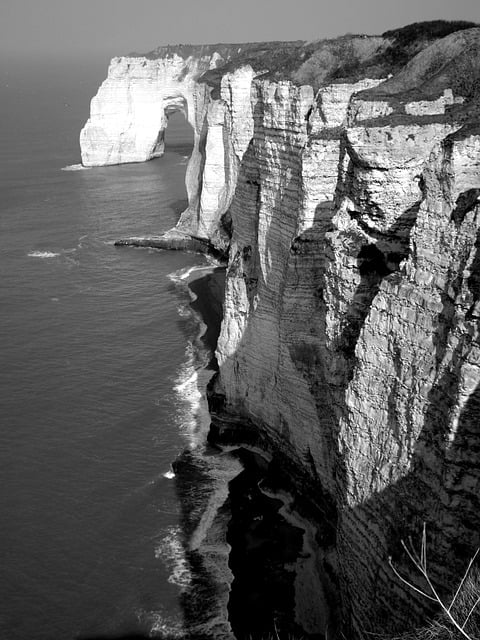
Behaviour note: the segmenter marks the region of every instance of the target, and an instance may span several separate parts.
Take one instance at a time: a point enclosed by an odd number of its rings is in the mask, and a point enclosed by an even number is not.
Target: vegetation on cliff
[[[408,544],[402,541],[402,546],[418,575],[415,583],[401,575],[390,559],[390,566],[397,579],[411,589],[436,605],[439,609],[440,613],[421,628],[389,639],[389,640],[478,640],[480,636],[480,612],[478,606],[480,602],[480,570],[476,563],[480,548],[475,552],[457,586],[449,589],[444,585],[437,587],[433,584],[430,574],[427,558],[427,539],[426,526],[424,522],[420,551],[416,551],[411,540]],[[450,592],[447,599],[438,594],[444,591]]]
[[[307,83],[316,88],[328,82],[343,81],[353,82],[365,78],[386,78],[399,72],[420,53],[436,42],[451,34],[479,27],[473,23],[458,22],[434,21],[423,23],[417,23],[392,31],[385,32],[382,36],[345,36],[332,40],[319,41],[317,50],[292,74],[292,79],[300,83]],[[463,53],[461,43],[465,40],[459,37],[454,40],[459,45],[449,48],[442,45],[444,55],[439,58],[445,63],[454,61],[456,57]],[[432,60],[429,71],[434,75],[440,68],[439,59]]]
[[[263,77],[275,80],[289,79],[299,84],[310,84],[315,90],[327,83],[343,81],[354,82],[366,77],[373,78],[384,78],[399,71],[419,53],[435,42],[453,33],[471,29],[480,26],[472,22],[435,20],[428,22],[415,23],[398,29],[388,31],[378,36],[349,34],[331,39],[322,39],[310,42],[298,41],[287,42],[283,41],[232,44],[196,45],[184,44],[161,46],[144,56],[153,59],[179,55],[185,59],[191,56],[210,56],[216,52],[220,55],[216,67],[204,73],[202,80],[217,89],[224,74],[244,65],[249,65]],[[458,69],[463,78],[470,77],[470,67],[462,63]],[[475,60],[474,50],[470,58]]]

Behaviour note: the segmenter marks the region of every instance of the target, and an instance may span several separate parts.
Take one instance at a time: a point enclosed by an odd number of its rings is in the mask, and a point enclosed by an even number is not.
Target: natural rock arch
[[[192,115],[189,116],[188,101],[182,93],[177,93],[163,99],[163,114],[161,126],[159,130],[156,142],[155,142],[150,155],[151,158],[159,157],[163,155],[165,150],[165,133],[168,127],[169,118],[175,113],[181,113],[194,132],[194,119]]]

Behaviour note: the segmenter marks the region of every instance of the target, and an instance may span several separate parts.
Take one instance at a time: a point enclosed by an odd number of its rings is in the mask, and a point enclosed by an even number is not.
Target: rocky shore
[[[134,237],[125,238],[115,241],[115,246],[126,246],[170,250],[187,251],[209,255],[220,261],[225,260],[226,256],[222,251],[217,249],[205,238],[197,237],[181,232],[176,229],[172,229],[164,234],[158,236]]]
[[[193,571],[197,576],[196,589],[201,588],[202,597],[208,601],[215,597],[218,605],[218,581],[224,581],[219,590],[227,589],[225,602],[228,624],[212,632],[212,636],[260,639],[278,633],[280,638],[296,636],[322,638],[330,604],[324,599],[315,567],[312,545],[316,545],[317,527],[312,526],[313,514],[308,512],[309,500],[287,493],[292,484],[284,465],[273,456],[266,443],[247,435],[249,428],[248,421],[235,421],[235,431],[228,432],[229,415],[222,416],[212,408],[212,401],[209,397],[209,413],[202,407],[200,420],[208,422],[208,445],[202,453],[203,473],[199,470],[199,457],[187,450],[173,463],[186,514],[190,512],[197,498],[192,493],[192,481],[199,487],[210,486],[211,497],[215,492],[217,484],[208,477],[209,469],[231,469],[231,477],[225,479],[227,485],[224,503],[217,503],[202,544],[197,544],[198,522],[187,515],[184,522],[185,544]],[[225,283],[225,268],[212,266],[193,273],[186,281],[195,298],[191,305],[205,327],[201,339],[213,356],[207,367],[199,371],[198,384],[201,391],[211,387],[211,379],[218,367],[214,354],[216,347],[223,315],[222,305]],[[185,602],[186,618],[191,620],[191,639],[198,640],[201,636],[197,608],[200,602]],[[313,587],[311,580],[317,580],[318,602],[309,610],[310,628],[305,630],[305,590]],[[226,560],[231,574],[221,571]],[[205,559],[210,571],[205,571]],[[298,623],[298,619],[303,621],[303,628]]]

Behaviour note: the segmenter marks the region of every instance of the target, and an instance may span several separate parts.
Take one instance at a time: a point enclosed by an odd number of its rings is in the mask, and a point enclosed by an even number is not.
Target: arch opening
[[[187,101],[184,96],[179,95],[175,96],[170,96],[164,99],[163,106],[162,123],[155,143],[152,151],[151,158],[159,157],[164,154],[165,149],[183,151],[183,155],[191,155],[194,144],[194,131],[189,121],[188,106]]]
[[[175,150],[190,157],[194,144],[194,131],[187,118],[187,114],[182,109],[165,109],[166,125],[163,134],[164,148],[170,150]]]
[[[180,157],[180,164],[185,164],[185,175],[184,179],[187,198],[179,208],[180,217],[176,225],[191,234],[196,234],[198,230],[197,212],[199,204],[199,194],[201,190],[201,178],[203,167],[203,152],[201,147],[202,135],[196,130],[196,114],[188,96],[180,95],[171,95],[163,99],[163,121],[156,145],[154,157],[159,157],[167,151]]]

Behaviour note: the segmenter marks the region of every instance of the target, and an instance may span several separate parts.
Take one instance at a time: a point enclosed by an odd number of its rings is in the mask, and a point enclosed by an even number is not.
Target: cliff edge
[[[340,603],[341,626],[348,637],[364,637],[367,632],[400,632],[424,622],[428,603],[393,576],[388,557],[416,583],[400,542],[419,535],[426,522],[432,579],[444,597],[454,592],[468,560],[480,545],[480,106],[480,28],[467,25],[444,32],[416,25],[375,38],[358,36],[319,43],[284,43],[284,65],[280,65],[280,46],[256,56],[261,45],[161,50],[151,55],[113,59],[107,79],[92,102],[91,116],[81,135],[82,161],[89,165],[146,160],[161,153],[169,110],[183,109],[194,130],[195,142],[186,177],[189,203],[178,224],[178,233],[205,240],[228,256],[222,327],[217,347],[218,373],[212,384],[212,418],[220,440],[225,417],[233,416],[254,428],[271,454],[284,461],[298,486],[308,487],[309,499],[328,519],[329,536],[316,535],[310,550],[318,570],[319,587]],[[308,612],[298,610],[298,621],[308,633],[323,633],[332,622],[328,617],[310,626]],[[299,594],[314,600],[308,585],[298,583]]]

